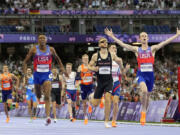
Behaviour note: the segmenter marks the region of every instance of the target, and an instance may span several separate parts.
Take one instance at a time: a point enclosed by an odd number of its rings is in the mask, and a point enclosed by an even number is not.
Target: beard
[[[99,48],[107,49],[108,47],[103,46]]]

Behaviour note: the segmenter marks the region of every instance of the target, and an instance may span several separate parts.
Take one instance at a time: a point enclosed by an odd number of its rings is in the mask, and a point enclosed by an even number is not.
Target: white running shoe
[[[108,122],[104,122],[105,127],[107,128],[111,128],[111,126]]]
[[[54,123],[57,123],[57,119],[54,119]]]

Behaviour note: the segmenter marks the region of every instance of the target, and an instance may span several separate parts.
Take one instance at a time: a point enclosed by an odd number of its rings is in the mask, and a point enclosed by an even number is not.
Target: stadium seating
[[[94,27],[94,31],[97,33],[104,33],[104,29],[107,28],[112,29],[114,33],[121,33],[122,31],[120,27],[121,26],[116,25],[112,26],[98,25],[95,25]]]
[[[60,33],[60,26],[52,25],[46,25],[48,26],[44,26],[44,32],[51,34],[58,33]]]
[[[0,26],[0,33],[13,33],[17,32],[16,26],[10,25],[6,25],[8,26]]]
[[[143,28],[144,31],[150,34],[161,34],[166,33],[166,34],[171,32],[170,29],[171,28],[167,25],[158,26],[150,25],[145,25]]]

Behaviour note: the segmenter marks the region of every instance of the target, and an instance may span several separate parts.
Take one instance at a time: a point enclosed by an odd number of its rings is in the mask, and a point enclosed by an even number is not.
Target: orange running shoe
[[[85,119],[84,122],[85,125],[89,124],[88,123],[88,119]]]
[[[146,122],[146,113],[145,112],[141,112],[141,116],[140,121],[141,125],[144,126]]]
[[[76,120],[75,118],[71,117],[70,116],[70,121],[73,122],[77,121]]]
[[[36,120],[36,117],[34,115],[33,120]]]
[[[117,127],[116,121],[112,121],[112,127]]]
[[[101,101],[99,106],[100,108],[104,108],[104,103],[103,102],[104,98],[101,98]]]
[[[8,116],[6,119],[6,123],[9,123],[10,118]]]
[[[88,108],[88,113],[92,113],[92,106],[89,105]]]

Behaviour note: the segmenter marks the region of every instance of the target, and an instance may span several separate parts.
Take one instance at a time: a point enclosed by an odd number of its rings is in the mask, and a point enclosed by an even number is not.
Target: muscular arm
[[[54,48],[52,47],[50,47],[52,53],[59,65],[61,72],[66,73],[64,67],[60,58],[57,54]]]
[[[94,65],[96,65],[97,57],[97,53],[93,54],[93,55],[90,62],[89,61],[88,68],[89,70],[97,72],[98,71],[98,67],[96,66]]]
[[[59,80],[61,81],[62,89],[60,95],[63,96],[64,96],[65,84],[64,80],[62,75],[59,75]]]
[[[106,28],[105,30],[105,34],[110,37],[119,45],[124,48],[128,49],[130,51],[134,51],[132,52],[137,53],[138,49],[138,47],[132,46],[128,44],[126,44],[114,36],[113,31],[112,33],[112,29],[110,30]]]
[[[152,52],[155,53],[155,52],[163,47],[168,44],[175,39],[180,35],[180,30],[177,29],[177,33],[173,36],[166,40],[158,44],[151,47]]]
[[[31,57],[32,56],[34,55],[36,51],[36,47],[34,47],[30,49],[23,62],[23,70],[24,74],[26,74],[27,68],[27,63]]]

